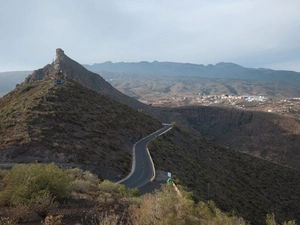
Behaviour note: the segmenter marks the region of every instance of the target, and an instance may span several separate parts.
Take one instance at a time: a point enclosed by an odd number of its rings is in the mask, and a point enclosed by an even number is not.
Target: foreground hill
[[[300,220],[300,189],[299,185],[300,177],[300,172],[297,170],[266,161],[231,149],[219,146],[196,134],[176,126],[173,129],[164,135],[152,141],[149,146],[150,151],[157,169],[168,171],[172,173],[176,183],[186,186],[188,190],[192,191],[196,199],[204,201],[212,199],[220,208],[228,212],[236,213],[252,223],[250,224],[265,224],[265,220],[266,214],[274,213],[277,221],[281,223],[285,220],[290,219],[295,219],[299,224]]]
[[[233,108],[207,107],[202,106],[200,107],[190,107],[174,108],[170,110],[173,115],[177,115],[173,119],[189,125],[200,133],[204,137],[212,141],[261,158],[295,168],[300,170],[300,153],[299,149],[300,143],[300,122],[294,118],[282,116],[271,113],[243,110]]]
[[[161,123],[139,111],[122,104],[81,85],[75,81],[60,74],[50,74],[42,80],[32,81],[17,88],[0,99],[0,162],[5,163],[30,163],[35,161],[44,162],[56,162],[85,168],[91,170],[102,178],[116,179],[127,174],[131,167],[131,148],[134,142],[162,127]],[[63,80],[63,85],[54,85],[57,79]]]

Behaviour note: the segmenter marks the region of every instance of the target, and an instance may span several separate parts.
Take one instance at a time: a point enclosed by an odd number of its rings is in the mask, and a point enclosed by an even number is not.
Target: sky
[[[116,62],[163,61],[202,64],[215,64],[221,62],[232,62],[246,67],[257,68],[269,68],[279,70],[292,70],[300,72],[300,0],[294,0],[41,0],[0,0],[0,72],[38,69],[53,61],[56,48],[62,48],[69,57],[82,64],[91,64],[109,61]]]

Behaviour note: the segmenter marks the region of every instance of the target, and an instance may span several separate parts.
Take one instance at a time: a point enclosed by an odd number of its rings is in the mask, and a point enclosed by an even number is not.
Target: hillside
[[[266,214],[275,213],[275,216],[280,223],[288,219],[295,219],[299,224],[300,198],[300,172],[296,170],[273,163],[215,144],[200,136],[190,132],[176,125],[171,131],[151,142],[149,147],[156,169],[171,172],[176,183],[185,186],[188,190],[193,192],[194,196],[197,200],[206,201],[211,199],[224,211],[236,213],[252,223],[250,224],[265,224],[265,218]]]
[[[42,80],[34,81],[20,86],[0,99],[0,163],[11,163],[20,162],[29,163],[37,161],[42,162],[56,162],[70,166],[79,166],[95,173],[101,178],[116,180],[128,173],[131,167],[131,146],[139,139],[157,130],[162,127],[161,123],[139,111],[122,104],[81,85],[73,80],[61,74],[50,74]],[[55,85],[56,79],[62,79],[63,85]]]
[[[215,142],[258,157],[292,167],[300,170],[300,154],[299,150],[300,142],[300,122],[290,117],[281,116],[271,113],[234,109],[235,108],[206,107],[190,107],[174,108],[170,110],[170,115],[177,115],[172,119],[190,126],[200,133],[204,137]]]

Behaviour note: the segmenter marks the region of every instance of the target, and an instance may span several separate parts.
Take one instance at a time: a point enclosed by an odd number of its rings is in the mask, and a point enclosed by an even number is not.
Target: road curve
[[[168,124],[164,124],[165,127],[157,131],[136,143],[135,144],[133,148],[133,161],[132,168],[131,172],[127,177],[117,183],[124,184],[126,187],[131,188],[139,188],[141,187],[150,181],[153,177],[155,172],[154,170],[154,166],[150,155],[147,149],[147,143],[156,137],[168,131],[172,128],[172,125]]]

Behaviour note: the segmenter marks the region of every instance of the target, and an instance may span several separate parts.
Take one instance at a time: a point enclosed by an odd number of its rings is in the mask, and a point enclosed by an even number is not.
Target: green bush
[[[82,169],[77,168],[74,168],[66,170],[67,174],[71,177],[72,180],[75,180],[81,178],[83,171]]]
[[[25,86],[24,87],[21,91],[21,93],[24,93],[28,91],[33,88],[35,87],[29,84]]]
[[[113,193],[125,193],[126,191],[126,190],[125,186],[117,183],[114,183],[108,180],[105,180],[99,184],[98,187],[98,188],[100,192]]]
[[[6,172],[7,171],[0,168],[0,182],[4,177]],[[1,183],[2,183],[2,182],[1,181]]]
[[[97,191],[97,187],[100,181],[98,177],[94,174],[93,174],[89,171],[82,172],[84,171],[78,168],[72,168],[74,169],[70,169],[66,170],[67,173],[72,180],[72,188],[74,192],[81,193],[96,193]]]
[[[142,203],[138,206],[131,205],[129,209],[129,213],[132,220],[133,224],[153,224],[162,225],[166,224],[183,225],[192,225],[196,224],[211,225],[247,225],[247,222],[241,218],[234,216],[230,216],[218,209],[213,202],[195,204],[195,203],[190,197],[191,194],[182,190],[178,193],[172,185],[165,185],[158,191],[156,191],[155,195],[147,194],[143,196]]]
[[[140,192],[138,188],[134,188],[130,189],[127,189],[128,192],[131,197],[139,197],[140,196]]]
[[[3,184],[2,190],[0,192],[0,205],[11,205],[15,206],[21,204],[29,204],[34,202],[42,196],[48,194],[55,198],[59,201],[71,197],[71,181],[69,176],[62,170],[54,164],[42,165],[44,164],[35,164],[31,165],[20,165],[13,167],[11,171],[7,172],[2,180]]]
[[[78,193],[89,193],[96,192],[97,188],[97,186],[92,184],[91,182],[83,180],[76,180],[72,182],[73,191],[77,192]]]

